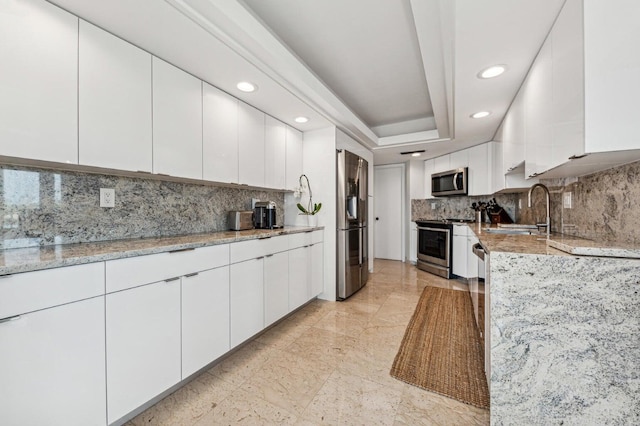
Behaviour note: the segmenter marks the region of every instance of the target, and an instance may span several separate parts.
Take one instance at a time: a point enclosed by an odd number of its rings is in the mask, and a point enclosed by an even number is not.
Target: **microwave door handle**
[[[457,183],[457,178],[459,173],[457,172],[456,172],[453,177],[453,182],[454,188],[455,190],[459,190]]]

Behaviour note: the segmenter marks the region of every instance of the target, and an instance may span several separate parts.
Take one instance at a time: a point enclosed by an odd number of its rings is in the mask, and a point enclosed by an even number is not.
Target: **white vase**
[[[317,215],[306,215],[307,219],[307,225],[310,227],[316,227],[317,225]]]

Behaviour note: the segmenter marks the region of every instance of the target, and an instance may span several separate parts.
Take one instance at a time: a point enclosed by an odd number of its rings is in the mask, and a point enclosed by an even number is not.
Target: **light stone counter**
[[[149,238],[60,245],[56,245],[0,250],[0,276],[4,275],[103,261],[178,250],[215,245],[288,234],[305,232],[325,228],[323,227],[286,227],[274,230],[256,229],[242,231],[229,231],[171,237]]]
[[[526,235],[502,235],[482,233],[472,225],[483,246],[489,251],[489,287],[491,375],[490,379],[491,423],[496,425],[597,424],[640,424],[640,259],[574,256],[547,246],[546,238]],[[563,241],[561,236],[552,235],[551,240]]]

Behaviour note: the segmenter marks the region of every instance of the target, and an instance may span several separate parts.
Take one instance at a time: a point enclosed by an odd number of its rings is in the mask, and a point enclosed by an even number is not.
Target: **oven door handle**
[[[459,174],[460,173],[456,172],[453,177],[453,185],[455,190],[459,190],[457,183],[457,178]]]
[[[438,232],[449,233],[449,229],[445,228],[435,228],[423,227],[417,226],[419,227],[415,227],[419,230],[423,230],[432,231]]]

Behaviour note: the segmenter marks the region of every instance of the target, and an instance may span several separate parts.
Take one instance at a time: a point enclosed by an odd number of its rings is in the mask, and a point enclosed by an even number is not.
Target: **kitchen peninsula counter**
[[[0,250],[0,276],[32,271],[111,260],[131,257],[224,244],[296,233],[308,232],[325,227],[302,227],[286,226],[279,229],[254,229],[242,231],[227,231],[179,236],[135,239],[30,247]]]
[[[634,258],[637,248],[629,248],[630,257],[577,256],[554,248],[551,242],[565,243],[567,252],[573,247],[593,247],[601,250],[620,248],[616,243],[596,243],[586,240],[554,234],[547,240],[546,235],[507,235],[482,232],[484,225],[471,224],[472,229],[486,250],[489,317],[491,366],[490,385],[491,423],[496,425],[529,424],[638,424],[640,420],[640,395],[638,366],[640,362],[640,310],[640,259]]]

